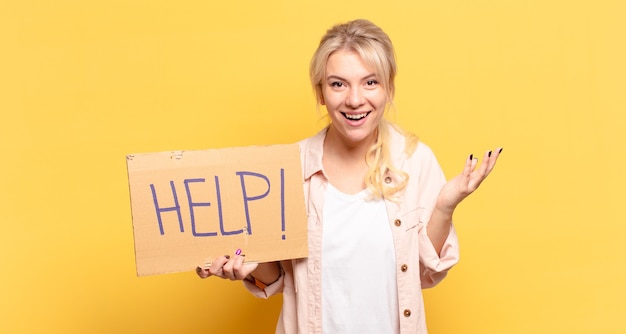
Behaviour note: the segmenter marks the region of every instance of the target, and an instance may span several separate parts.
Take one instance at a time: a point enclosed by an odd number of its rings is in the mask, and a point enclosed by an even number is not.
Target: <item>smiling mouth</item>
[[[343,113],[344,112],[340,113],[347,119],[349,120],[356,121],[360,120],[366,117],[371,113],[369,112],[365,112],[357,114],[351,114]]]

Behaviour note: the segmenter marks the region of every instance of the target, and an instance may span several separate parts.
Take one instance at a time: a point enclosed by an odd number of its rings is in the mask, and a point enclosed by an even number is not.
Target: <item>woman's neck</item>
[[[373,134],[365,140],[358,142],[351,142],[343,139],[338,134],[334,132],[331,126],[328,130],[324,143],[323,152],[323,164],[325,173],[332,185],[339,190],[345,193],[352,194],[359,192],[365,188],[365,179],[368,169],[365,157],[369,149],[376,142],[376,133]]]
[[[368,151],[377,140],[377,132],[373,133],[363,140],[357,142],[348,140],[347,138],[343,137],[333,129],[332,124],[328,130],[324,143],[324,155],[335,156],[341,161],[349,162],[352,161],[351,163],[358,162],[365,162],[365,157]]]

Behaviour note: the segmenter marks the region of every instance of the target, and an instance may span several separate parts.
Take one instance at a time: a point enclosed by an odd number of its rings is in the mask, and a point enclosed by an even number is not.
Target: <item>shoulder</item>
[[[404,130],[397,125],[391,123],[387,125],[387,129],[389,136],[389,142],[390,152],[394,159],[410,159],[408,160],[427,158],[434,158],[434,153],[430,147],[422,141],[420,140],[413,134]]]
[[[394,166],[412,175],[420,175],[424,177],[433,176],[435,172],[438,175],[442,173],[438,161],[434,152],[429,145],[420,140],[414,135],[403,130],[395,125],[389,125],[389,134],[390,152]]]
[[[313,149],[314,150],[320,150],[323,146],[323,142],[326,134],[327,128],[325,128],[314,135],[301,140],[298,143],[302,152]]]
[[[322,169],[323,144],[326,133],[326,129],[323,130],[312,136],[304,139],[298,142],[303,173],[303,177],[305,180]]]
[[[434,152],[428,145],[421,141],[420,141],[412,154],[408,158],[410,165],[418,168],[422,170],[427,169],[425,170],[435,169],[439,169],[438,161]]]
[[[418,143],[414,153],[413,152],[413,156],[425,157],[430,158],[435,158],[435,155],[433,151],[428,145],[421,141]]]

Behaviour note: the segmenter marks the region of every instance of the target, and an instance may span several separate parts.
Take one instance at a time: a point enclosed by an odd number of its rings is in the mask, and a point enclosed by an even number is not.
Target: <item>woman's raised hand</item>
[[[490,173],[494,168],[498,158],[502,151],[502,148],[499,148],[494,151],[489,151],[485,153],[483,160],[477,169],[478,159],[471,155],[467,159],[462,173],[451,179],[445,184],[440,193],[437,201],[437,205],[440,210],[451,213],[461,201],[474,192]]]

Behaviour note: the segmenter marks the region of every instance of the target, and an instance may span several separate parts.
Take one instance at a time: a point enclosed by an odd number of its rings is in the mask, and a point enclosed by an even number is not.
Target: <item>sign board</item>
[[[307,228],[301,165],[298,144],[283,145],[137,154],[127,156],[137,275],[142,276],[194,270],[198,266],[211,261],[216,257],[234,253],[238,249],[242,250],[247,262],[265,262],[285,259],[306,257],[308,253]]]

